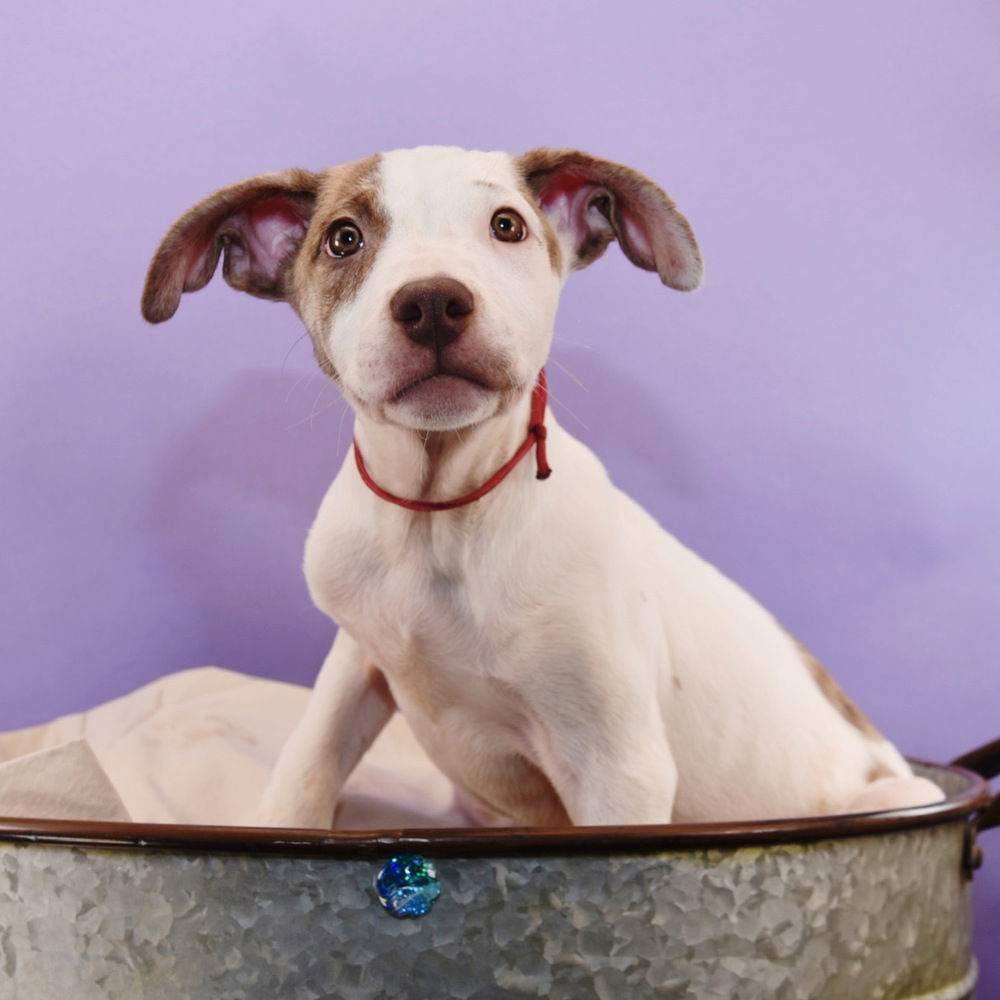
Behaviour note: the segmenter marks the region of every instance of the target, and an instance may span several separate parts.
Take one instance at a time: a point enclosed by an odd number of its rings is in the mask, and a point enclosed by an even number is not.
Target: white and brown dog
[[[187,212],[171,229],[152,261],[143,300],[143,315],[154,323],[170,318],[184,293],[206,285],[224,254],[224,278],[236,288],[293,305],[311,334],[317,359],[356,411],[354,451],[327,492],[308,541],[304,568],[314,601],[341,625],[302,720],[283,751],[261,806],[262,824],[329,828],[343,783],[398,706],[432,759],[465,795],[476,823],[521,825],[634,824],[788,817],[911,806],[941,797],[860,714],[810,656],[751,597],[661,529],[647,513],[613,486],[595,455],[558,426],[545,408],[544,369],[562,283],[616,240],[629,259],[675,289],[694,289],[703,275],[700,254],[687,221],[658,187],[633,170],[574,151],[535,150],[521,156],[429,147],[387,153],[317,173],[296,170],[267,174],[221,190]],[[519,461],[535,445],[536,461]]]

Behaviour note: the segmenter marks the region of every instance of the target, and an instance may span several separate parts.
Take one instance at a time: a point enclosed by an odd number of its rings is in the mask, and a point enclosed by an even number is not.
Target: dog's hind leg
[[[358,643],[341,628],[321,669],[304,714],[280,754],[255,816],[256,825],[328,829],[332,826],[334,811],[343,784],[395,711],[395,703],[382,673],[366,659]]]
[[[902,809],[933,804],[942,800],[944,795],[940,788],[928,779],[915,776],[892,776],[877,779],[868,785],[848,803],[845,814],[857,814]]]

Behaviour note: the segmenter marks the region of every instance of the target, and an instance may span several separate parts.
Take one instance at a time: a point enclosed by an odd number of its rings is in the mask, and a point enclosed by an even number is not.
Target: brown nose
[[[474,299],[471,291],[459,281],[445,277],[409,282],[397,290],[390,302],[390,311],[393,318],[411,340],[419,344],[439,350],[456,340],[464,330],[474,309]]]

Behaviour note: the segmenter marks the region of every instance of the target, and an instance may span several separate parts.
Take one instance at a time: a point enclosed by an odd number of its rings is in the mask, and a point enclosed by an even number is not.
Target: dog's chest
[[[486,545],[473,550],[456,539],[432,537],[429,529],[420,528],[388,539],[363,530],[338,532],[310,540],[305,567],[315,602],[367,649],[394,686],[433,692],[455,686],[470,694],[479,683],[488,688],[492,701],[497,699],[496,687],[517,683],[517,665],[529,634],[516,605],[520,596],[517,578]]]
[[[519,592],[500,566],[479,563],[471,573],[466,557],[453,560],[430,558],[426,545],[401,546],[390,551],[362,534],[325,540],[321,557],[312,545],[306,567],[316,603],[348,631],[387,678],[396,701],[429,755],[458,786],[470,791],[470,807],[480,822],[492,823],[505,816],[544,825],[566,823],[564,809],[534,753],[545,725],[533,707],[537,699],[537,652],[531,648],[538,625],[516,607]]]

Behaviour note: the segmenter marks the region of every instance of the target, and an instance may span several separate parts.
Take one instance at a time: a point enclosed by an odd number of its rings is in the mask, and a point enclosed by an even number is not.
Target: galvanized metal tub
[[[1000,741],[961,759],[966,766],[919,765],[949,796],[938,805],[893,813],[734,825],[324,834],[320,832],[0,820],[0,997],[126,1000],[318,1000],[322,998],[549,998],[615,1000],[647,997],[746,1000],[972,998],[977,971],[970,947],[972,874],[979,860],[976,831],[1000,824],[1000,804],[984,779],[1000,772]],[[436,865],[442,895],[427,915],[412,920],[392,916],[381,906],[373,883],[385,862],[400,855],[420,855]]]

